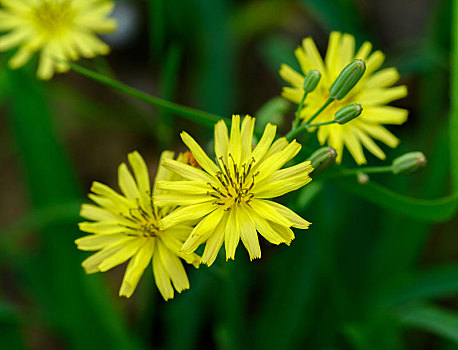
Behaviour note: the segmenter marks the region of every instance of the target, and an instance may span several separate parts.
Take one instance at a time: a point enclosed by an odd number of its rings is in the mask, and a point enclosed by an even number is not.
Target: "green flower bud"
[[[330,94],[332,99],[340,100],[344,98],[352,88],[356,85],[363,75],[366,69],[364,61],[357,59],[355,59],[346,66],[341,72],[330,88]]]
[[[427,164],[426,158],[422,152],[410,152],[399,157],[395,159],[392,164],[392,172],[397,175],[398,174],[410,174],[416,172]]]
[[[313,91],[315,89],[319,82],[321,78],[321,73],[317,70],[310,70],[306,75],[304,81],[303,87],[304,91],[304,93],[309,93]]]
[[[323,147],[314,152],[307,160],[310,161],[312,166],[314,170],[312,171],[311,176],[314,176],[325,171],[331,167],[335,162],[337,154],[334,148],[329,146],[327,147]]]
[[[357,117],[361,114],[363,109],[360,104],[355,103],[351,103],[337,111],[335,115],[335,121],[339,124],[344,124],[352,120]]]

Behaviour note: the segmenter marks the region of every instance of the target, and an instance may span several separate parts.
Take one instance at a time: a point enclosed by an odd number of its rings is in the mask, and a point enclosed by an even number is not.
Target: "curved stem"
[[[307,96],[307,94],[305,91],[301,100],[297,110],[296,113],[295,120],[293,128],[294,129],[298,128],[300,123],[300,115],[304,105],[305,100]]]
[[[325,125],[333,124],[337,122],[334,120],[326,122],[312,124],[308,124],[307,123],[308,127],[317,127]]]
[[[325,108],[331,103],[335,100],[335,99],[331,97],[331,98],[328,99],[322,106],[309,120],[304,123],[306,124],[310,124]]]
[[[293,127],[293,129],[289,131],[285,137],[288,141],[290,141],[299,134],[307,130],[310,126],[310,122],[314,120],[328,105],[334,101],[334,99],[333,98],[329,98],[319,109],[308,121],[301,125],[297,127]]]
[[[85,68],[71,62],[70,67],[76,72],[88,78],[113,88],[141,100],[145,102],[181,116],[188,119],[198,122],[205,125],[212,126],[217,122],[222,119],[230,123],[227,118],[195,109],[190,107],[184,106],[156,97],[150,95],[133,88],[108,77]]]

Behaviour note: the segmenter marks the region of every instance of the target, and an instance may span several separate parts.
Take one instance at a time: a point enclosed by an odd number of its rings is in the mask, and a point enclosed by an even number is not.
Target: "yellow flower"
[[[257,232],[273,244],[290,243],[294,238],[294,234],[290,227],[305,229],[311,224],[284,206],[268,200],[300,188],[312,180],[308,175],[312,168],[309,161],[284,169],[280,169],[299,152],[301,145],[294,141],[288,144],[286,138],[281,138],[274,142],[277,127],[268,123],[257,146],[252,150],[252,138],[255,120],[247,115],[240,127],[240,116],[233,115],[230,137],[224,121],[218,122],[215,127],[215,152],[217,160],[216,164],[211,160],[193,138],[185,132],[180,135],[202,169],[195,168],[170,159],[165,159],[162,165],[186,179],[182,181],[159,181],[157,186],[165,192],[153,198],[159,206],[179,203],[182,206],[161,220],[161,227],[166,230],[189,220],[200,220],[181,249],[185,253],[190,253],[196,250],[199,245],[206,242],[202,262],[210,266],[216,258],[221,246],[225,242],[226,260],[233,259],[240,239],[248,251],[251,260],[262,257]]]
[[[303,120],[309,119],[329,98],[329,88],[342,70],[350,61],[356,58],[365,61],[367,69],[363,77],[344,99],[332,103],[315,119],[313,123],[332,121],[337,110],[351,103],[358,103],[362,105],[363,111],[359,117],[343,125],[335,124],[321,126],[318,131],[318,139],[321,145],[326,142],[337,150],[337,162],[341,163],[344,145],[359,165],[367,162],[362,149],[362,145],[380,159],[385,159],[385,154],[371,138],[378,140],[393,148],[398,145],[399,140],[380,124],[393,124],[398,125],[405,122],[408,114],[407,110],[386,105],[392,101],[407,96],[407,90],[405,86],[391,87],[399,80],[399,74],[395,68],[388,68],[377,71],[383,63],[384,57],[382,52],[376,51],[371,54],[372,44],[366,41],[355,54],[355,38],[351,35],[332,32],[330,36],[326,57],[323,61],[312,39],[308,38],[304,39],[302,47],[298,48],[295,53],[304,75],[298,73],[286,65],[282,65],[280,72],[281,77],[293,86],[283,88],[282,96],[298,105],[303,95],[303,88],[304,76],[310,69],[316,69],[323,75],[317,88],[307,96],[306,105],[301,114]]]
[[[129,260],[119,294],[128,297],[132,295],[145,269],[151,260],[156,283],[158,288],[165,300],[173,298],[174,294],[173,286],[179,292],[189,288],[189,282],[180,258],[198,267],[201,258],[195,254],[183,254],[180,249],[192,230],[192,226],[186,224],[178,225],[172,228],[164,230],[159,229],[160,218],[174,211],[174,206],[166,206],[159,208],[153,203],[149,176],[147,167],[143,159],[138,152],[128,154],[128,159],[133,170],[134,177],[123,162],[119,168],[119,186],[123,195],[119,194],[107,186],[97,182],[93,183],[89,197],[98,205],[82,204],[81,216],[94,222],[84,222],[79,224],[80,229],[92,234],[75,240],[79,249],[89,251],[98,251],[82,263],[87,273],[104,272]],[[155,181],[162,180],[171,180],[175,175],[166,169],[159,166]],[[164,151],[160,159],[173,159],[173,152]],[[158,195],[161,191],[154,185],[152,193]]]
[[[0,32],[9,32],[0,37],[0,51],[5,51],[19,46],[17,53],[9,60],[9,65],[13,70],[26,64],[34,53],[40,51],[40,60],[37,74],[40,79],[50,79],[55,71],[62,72],[69,70],[69,65],[64,61],[77,60],[80,56],[88,58],[109,53],[109,46],[97,38],[96,34],[111,32],[116,29],[116,21],[108,17],[114,6],[113,1],[109,0],[0,0]]]

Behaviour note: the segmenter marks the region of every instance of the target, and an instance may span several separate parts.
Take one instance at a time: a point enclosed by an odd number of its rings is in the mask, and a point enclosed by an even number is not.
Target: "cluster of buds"
[[[366,70],[366,66],[365,62],[359,59],[354,59],[342,70],[329,89],[330,97],[328,102],[325,106],[334,101],[344,99],[348,94],[360,80],[363,76]],[[426,159],[423,153],[419,152],[412,152],[396,158],[389,168],[394,175],[403,174],[410,174],[417,171],[426,165]],[[313,177],[329,169],[335,162],[337,154],[334,148],[329,146],[320,148],[316,151],[308,158],[314,170],[310,175]],[[360,116],[363,110],[362,106],[357,103],[351,103],[341,108],[335,113],[334,120],[323,124],[336,123],[342,125],[347,123]],[[321,77],[320,71],[315,70],[311,70],[305,75],[303,88],[304,92],[304,98],[317,87]],[[357,179],[360,184],[368,184],[369,178],[363,169],[357,173]],[[312,124],[309,126],[318,126],[321,124]]]

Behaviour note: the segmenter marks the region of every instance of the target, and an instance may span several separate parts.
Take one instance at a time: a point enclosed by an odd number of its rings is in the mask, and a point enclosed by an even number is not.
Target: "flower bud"
[[[314,170],[312,171],[311,176],[314,176],[329,169],[335,162],[337,154],[334,148],[329,146],[327,147],[323,147],[314,152],[307,160],[310,161],[312,166]]]
[[[410,174],[415,172],[426,165],[426,158],[422,152],[410,152],[399,157],[395,159],[392,164],[392,172],[397,175],[398,174]]]
[[[366,69],[364,61],[357,59],[355,59],[348,64],[341,72],[330,88],[330,94],[332,99],[340,100],[344,98],[352,88],[356,85],[363,75]]]
[[[321,73],[317,70],[310,70],[306,75],[304,81],[303,87],[304,91],[306,94],[311,92],[315,89],[319,82],[321,78]]]
[[[362,185],[367,185],[365,184],[369,183],[370,179],[368,175],[364,173],[360,172],[357,175],[357,179],[358,183]]]
[[[361,114],[363,109],[360,104],[355,103],[351,103],[337,111],[335,115],[335,121],[339,124],[344,124],[352,120],[357,117]]]

